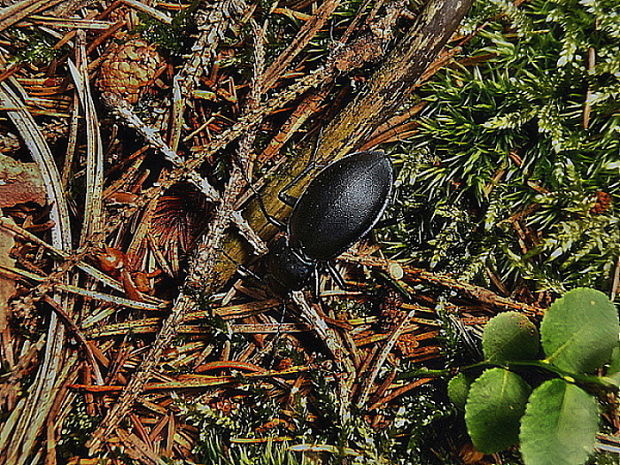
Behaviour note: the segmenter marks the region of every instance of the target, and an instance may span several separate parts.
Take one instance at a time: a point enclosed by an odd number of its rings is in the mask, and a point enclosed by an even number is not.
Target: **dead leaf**
[[[471,443],[468,443],[463,445],[459,454],[460,457],[464,464],[469,465],[474,465],[487,463],[483,461],[484,457],[484,454],[477,450],[475,448]]]
[[[42,206],[46,203],[46,194],[41,175],[36,163],[24,163],[7,156],[0,154],[0,208],[12,207],[18,204],[32,202]]]

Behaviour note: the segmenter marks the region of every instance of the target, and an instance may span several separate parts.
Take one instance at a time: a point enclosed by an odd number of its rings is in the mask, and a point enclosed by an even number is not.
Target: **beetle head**
[[[316,264],[313,260],[302,257],[300,253],[291,248],[286,237],[280,237],[270,246],[270,250],[266,258],[267,269],[272,278],[281,286],[286,290],[298,290],[303,288],[316,270]]]

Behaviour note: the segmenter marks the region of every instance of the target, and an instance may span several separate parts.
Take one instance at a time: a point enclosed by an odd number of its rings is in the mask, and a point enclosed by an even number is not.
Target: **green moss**
[[[97,416],[92,416],[87,413],[85,399],[81,396],[77,396],[71,412],[63,423],[57,446],[58,456],[66,460],[74,456],[85,456],[88,452],[85,446],[86,442],[90,439],[90,435],[99,423],[101,419]]]
[[[560,292],[577,286],[608,287],[620,248],[620,219],[613,205],[620,197],[617,156],[620,149],[618,105],[620,67],[617,45],[620,27],[609,20],[616,1],[584,2],[550,2],[534,0],[517,9],[507,0],[491,2],[476,1],[464,28],[465,32],[493,14],[496,18],[463,48],[463,60],[478,57],[477,61],[445,67],[419,93],[427,103],[417,133],[409,143],[398,144],[396,151],[402,153],[401,191],[396,202],[406,220],[392,230],[399,252],[407,254],[422,264],[488,285],[489,270],[512,292],[528,281],[532,287]],[[597,204],[598,191],[610,195],[611,204]],[[589,49],[596,50],[596,65],[588,69]],[[584,124],[586,98],[590,116]]]
[[[57,58],[67,51],[66,46],[61,49],[52,48],[56,41],[54,39],[37,29],[31,28],[15,28],[8,31],[16,48],[15,55],[16,61],[31,64],[37,66],[46,66],[50,64],[53,59]]]
[[[151,43],[156,44],[159,48],[168,53],[174,55],[179,55],[187,48],[187,44],[190,38],[190,30],[194,24],[194,16],[198,7],[200,4],[199,0],[194,0],[189,7],[179,11],[172,19],[171,24],[166,24],[144,13],[138,13],[140,24],[135,28],[134,32],[138,34]]]

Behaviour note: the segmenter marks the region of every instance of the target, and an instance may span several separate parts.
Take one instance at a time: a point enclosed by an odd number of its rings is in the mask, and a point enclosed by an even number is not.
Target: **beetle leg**
[[[272,224],[281,230],[286,230],[286,225],[282,222],[268,213],[263,201],[262,194],[254,187],[252,182],[248,177],[246,171],[242,169],[241,172],[249,188],[257,198],[259,207],[268,222]],[[266,253],[266,248],[260,247],[261,243],[257,240],[259,235],[253,234],[253,230],[247,224],[247,228],[240,227],[240,231],[253,246],[258,242],[259,248],[254,248],[261,254]],[[237,220],[237,216],[245,221],[239,212],[237,210],[233,215],[233,219],[239,227],[241,224]],[[252,231],[252,233],[248,233],[248,229]]]
[[[239,264],[236,270],[239,275],[243,278],[251,277],[252,278],[258,282],[262,284],[265,284],[265,280],[260,276],[255,273],[251,270],[243,265]]]
[[[265,217],[267,221],[281,230],[284,231],[286,230],[286,225],[278,219],[271,215],[270,215],[265,206],[263,201],[262,196],[257,190],[252,189],[256,195],[259,207],[261,211]]]
[[[316,299],[318,299],[320,295],[320,276],[319,272],[317,268],[315,268],[313,272],[314,278],[314,286],[313,290],[314,296],[312,296]]]
[[[286,225],[282,222],[268,213],[264,207],[263,205],[261,209],[268,222],[272,224],[282,231],[286,230]],[[262,206],[262,202],[260,202],[261,204]]]
[[[342,276],[331,261],[327,261],[326,263],[326,267],[330,275],[334,280],[338,286],[339,287],[343,290],[347,290],[347,286]]]
[[[315,168],[315,162],[311,159],[304,169],[298,174],[288,183],[286,184],[278,194],[278,198],[285,204],[290,206],[294,206],[297,199],[285,193],[287,191],[290,189],[302,179],[311,171]]]
[[[283,189],[278,195],[278,199],[282,202],[290,207],[294,207],[298,199],[297,198],[287,194],[286,194]]]
[[[286,305],[286,301],[283,300],[282,303],[280,316],[279,318],[276,332],[272,340],[272,347],[269,354],[268,365],[271,369],[275,368],[274,367],[278,350],[278,345],[282,336],[281,327],[284,323],[286,312],[287,307]]]
[[[236,260],[229,254],[228,254],[224,248],[220,248],[221,253],[229,260],[233,263],[236,268],[236,272],[238,273],[241,278],[248,278],[248,277],[252,278],[261,284],[266,285],[266,280]]]
[[[310,161],[302,171],[297,175],[285,186],[282,189],[278,194],[278,199],[290,207],[294,207],[298,199],[285,193],[290,189],[302,179],[311,171],[318,167],[322,167],[324,165],[319,165],[315,162],[314,157],[311,157]]]
[[[302,179],[311,171],[317,167],[316,158],[317,153],[323,133],[323,127],[321,129],[314,148],[310,156],[307,164],[302,171],[298,174],[285,186],[281,190],[278,195],[279,200],[290,207],[294,207],[298,199],[285,193]]]

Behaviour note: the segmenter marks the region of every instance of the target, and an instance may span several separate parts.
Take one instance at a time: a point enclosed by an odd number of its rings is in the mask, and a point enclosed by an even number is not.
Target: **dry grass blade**
[[[245,382],[249,384],[258,379],[280,378],[295,375],[309,371],[309,368],[305,366],[297,366],[282,370],[265,370],[258,372],[239,374],[232,376],[215,376],[191,374],[192,375],[179,375],[176,380],[172,381],[148,383],[144,387],[144,391],[157,391],[178,390],[193,389],[243,383]],[[70,388],[84,391],[101,393],[108,392],[118,392],[123,390],[124,386],[112,385],[94,385],[72,384]]]
[[[65,332],[56,315],[51,314],[48,329],[48,341],[46,345],[44,359],[27,398],[19,404],[22,408],[14,410],[18,419],[13,425],[9,422],[4,424],[0,433],[0,448],[6,456],[9,464],[23,465],[30,456],[36,443],[36,438],[44,426],[58,389],[62,382],[63,359],[62,355],[65,338]],[[69,250],[71,246],[71,235],[67,205],[59,173],[48,145],[32,117],[23,107],[23,103],[5,80],[0,85],[0,103],[9,110],[9,116],[18,129],[33,158],[38,165],[47,189],[48,201],[51,206],[50,215],[56,225],[52,230],[52,243],[59,250]],[[72,305],[69,299],[62,297],[59,303],[64,308],[70,311]],[[11,77],[10,82],[18,89],[22,87]]]
[[[146,302],[141,302],[121,297],[106,294],[99,292],[81,288],[73,285],[60,283],[53,283],[54,287],[72,294],[79,295],[90,299],[102,301],[111,304],[147,311],[161,311],[168,307],[168,303],[154,304],[150,304]],[[17,268],[0,265],[0,272],[13,277],[20,277],[27,280],[31,280],[37,282],[46,282],[46,278],[31,272]]]
[[[0,84],[0,103],[8,112],[9,117],[18,129],[34,160],[38,165],[47,190],[48,202],[51,206],[50,216],[56,225],[52,232],[52,242],[55,248],[68,251],[71,247],[71,233],[70,229],[67,202],[60,176],[50,149],[44,137],[41,133],[31,114],[26,110],[23,102],[5,81]],[[24,93],[17,81],[11,78],[9,82],[17,89]]]
[[[95,235],[101,233],[104,219],[103,214],[103,150],[101,138],[99,131],[99,124],[90,88],[90,82],[88,77],[87,62],[84,31],[79,31],[77,35],[77,67],[68,59],[68,64],[83,108],[86,124],[87,145],[86,149],[87,155],[86,165],[87,181],[85,205],[84,210],[85,214],[80,243],[84,244],[86,241],[93,240]]]
[[[180,83],[181,79],[177,76],[173,80],[173,99],[171,120],[172,122],[170,132],[170,145],[172,150],[176,152],[178,149],[182,133],[182,131],[185,102],[181,93]]]
[[[145,13],[162,22],[168,25],[172,23],[172,18],[166,14],[144,3],[140,2],[136,0],[122,0],[123,3]]]
[[[11,26],[32,14],[38,12],[48,9],[55,5],[62,2],[64,0],[23,0],[0,10],[0,31],[1,31]]]
[[[74,91],[73,98],[71,116],[71,120],[69,126],[69,132],[66,151],[62,173],[62,181],[64,188],[68,187],[72,172],[72,167],[75,155],[77,144],[77,140],[79,125],[79,98],[76,91]]]
[[[89,337],[94,339],[112,336],[121,336],[130,332],[133,334],[143,334],[156,333],[160,326],[162,318],[143,318],[143,319],[113,324],[108,324],[104,326],[88,331],[87,334]],[[83,324],[83,326],[87,327],[91,325],[89,321]]]
[[[32,15],[28,18],[35,24],[44,25],[54,27],[72,29],[82,29],[105,30],[111,27],[113,23],[105,21],[90,20],[92,19],[83,20],[71,18],[57,18],[49,16],[36,15]]]

